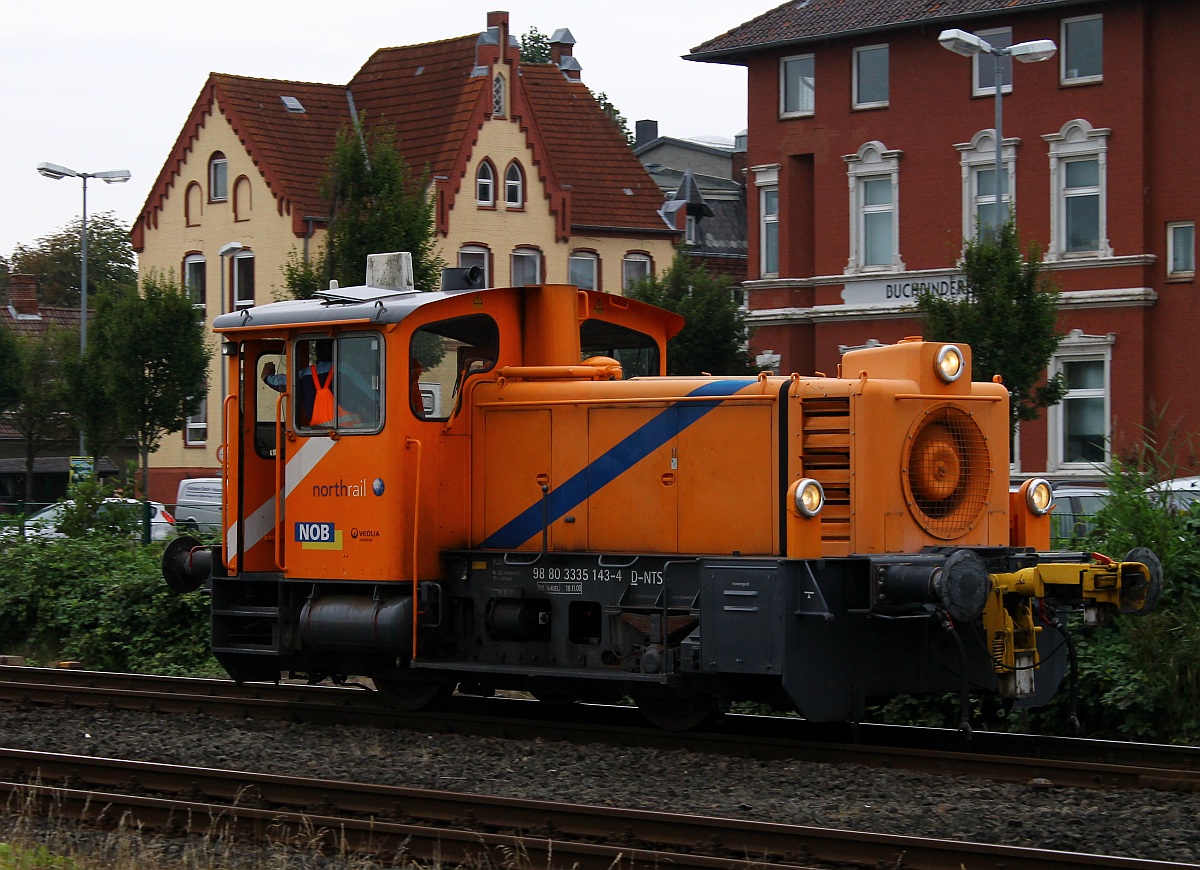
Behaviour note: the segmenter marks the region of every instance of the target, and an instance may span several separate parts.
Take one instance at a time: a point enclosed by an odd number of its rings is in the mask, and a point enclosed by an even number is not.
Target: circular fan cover
[[[946,404],[929,408],[914,426],[907,441],[908,451],[902,468],[905,491],[913,517],[929,534],[944,539],[957,538],[972,529],[986,508],[992,470],[986,438],[974,418],[960,407]]]

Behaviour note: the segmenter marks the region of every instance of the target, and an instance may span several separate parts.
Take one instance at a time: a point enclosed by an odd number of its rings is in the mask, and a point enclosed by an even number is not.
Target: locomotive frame
[[[223,428],[224,534],[217,547],[180,537],[164,554],[164,575],[173,589],[211,588],[213,654],[237,681],[277,680],[287,672],[316,680],[365,674],[400,707],[420,709],[453,690],[477,694],[516,688],[553,703],[633,698],[656,725],[690,728],[738,700],[764,701],[818,721],[857,720],[868,702],[901,693],[984,691],[1030,705],[1047,703],[1066,673],[1064,609],[1082,609],[1088,624],[1154,607],[1162,584],[1155,555],[1141,548],[1120,561],[1049,550],[1050,486],[1040,479],[1008,492],[1008,394],[1000,382],[972,383],[968,346],[915,340],[845,353],[837,376],[664,377],[667,340],[682,327],[681,317],[633,300],[563,285],[419,292],[380,276],[412,274],[404,254],[372,256],[365,287],[332,289],[311,300],[272,303],[218,317],[228,385]],[[314,395],[327,384],[336,396],[333,419],[313,420]]]

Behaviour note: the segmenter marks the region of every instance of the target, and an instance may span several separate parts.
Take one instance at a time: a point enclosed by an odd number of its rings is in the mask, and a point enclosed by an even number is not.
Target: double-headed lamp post
[[[974,34],[957,29],[949,29],[941,32],[937,40],[947,50],[966,57],[982,54],[992,54],[994,63],[995,111],[995,222],[992,233],[997,237],[1003,223],[1002,192],[1004,173],[1002,154],[1002,99],[1003,59],[1008,56],[1024,63],[1045,61],[1056,54],[1056,45],[1053,40],[1045,39],[1029,41],[1001,48],[994,45]]]
[[[37,164],[37,173],[57,181],[68,176],[82,179],[82,214],[80,236],[81,251],[80,256],[80,290],[81,294],[80,315],[80,352],[81,358],[85,355],[87,344],[87,304],[88,300],[87,279],[87,182],[89,178],[98,178],[109,184],[127,182],[132,174],[127,169],[105,171],[93,173],[79,172],[57,164],[45,162]],[[81,426],[79,441],[79,456],[85,456],[85,434]]]

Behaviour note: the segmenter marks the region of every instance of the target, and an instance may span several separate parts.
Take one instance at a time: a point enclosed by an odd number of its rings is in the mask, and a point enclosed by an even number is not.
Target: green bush
[[[60,870],[73,870],[79,866],[70,858],[55,855],[42,845],[27,848],[0,842],[0,870]]]
[[[26,655],[31,661],[77,660],[89,669],[183,675],[218,673],[219,669],[209,652],[209,599],[202,590],[181,596],[170,593],[160,575],[161,546],[140,546],[122,535],[95,533],[75,538],[5,538],[0,553],[0,637],[5,638],[5,653]]]

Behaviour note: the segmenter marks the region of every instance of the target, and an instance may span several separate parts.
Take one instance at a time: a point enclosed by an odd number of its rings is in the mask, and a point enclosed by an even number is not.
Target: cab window
[[[441,321],[422,327],[415,332],[410,347],[409,374],[409,406],[415,417],[432,420],[447,420],[453,415],[459,403],[464,382],[470,375],[491,370],[498,359],[499,333],[495,320],[485,315],[472,315]]]
[[[266,459],[275,458],[277,449],[276,420],[280,393],[284,391],[287,383],[285,346],[283,342],[271,342],[266,350],[258,355],[255,366],[256,372],[254,445],[257,456]]]
[[[293,346],[293,372],[279,374],[263,381],[276,389],[282,389],[283,383],[290,383],[293,420],[297,430],[336,430],[340,433],[365,434],[380,431],[384,409],[382,383],[383,357],[381,336],[373,331],[329,337],[301,337]]]
[[[657,342],[648,334],[600,320],[590,319],[582,323],[580,329],[581,346],[583,359],[599,356],[611,357],[621,364],[624,378],[661,375],[661,362]]]

